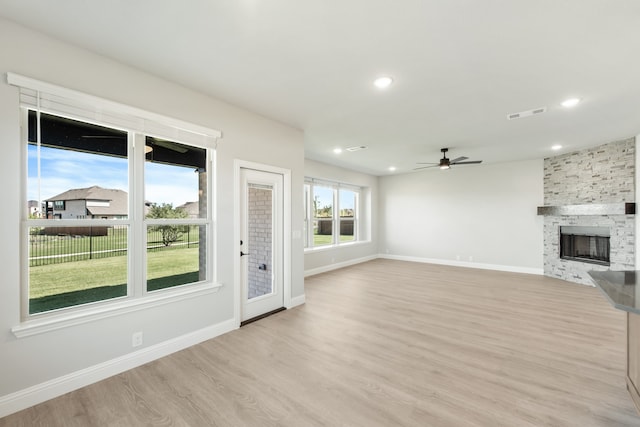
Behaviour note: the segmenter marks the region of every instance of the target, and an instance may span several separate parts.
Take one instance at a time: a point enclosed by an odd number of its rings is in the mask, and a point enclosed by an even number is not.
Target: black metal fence
[[[128,226],[109,227],[106,234],[97,226],[95,232],[90,227],[86,227],[87,231],[82,234],[74,234],[68,232],[77,230],[59,230],[56,234],[45,228],[31,228],[29,238],[29,263],[30,267],[45,265],[126,255],[128,248]],[[185,226],[180,228],[177,239],[168,245],[163,244],[162,230],[150,230],[147,234],[147,251],[162,251],[197,247],[199,243],[199,226]]]
[[[316,219],[317,223],[317,229],[315,234],[322,235],[332,235],[333,231],[333,219],[331,218],[326,219],[322,218]],[[345,235],[353,236],[354,232],[354,220],[341,218],[340,221],[340,235]]]

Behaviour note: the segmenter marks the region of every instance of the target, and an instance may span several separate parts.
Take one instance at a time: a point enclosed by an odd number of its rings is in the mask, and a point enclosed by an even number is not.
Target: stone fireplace
[[[591,270],[635,270],[635,158],[635,139],[631,138],[589,149],[545,159],[544,164],[544,206],[538,208],[538,213],[544,216],[544,275],[593,286],[587,272]]]

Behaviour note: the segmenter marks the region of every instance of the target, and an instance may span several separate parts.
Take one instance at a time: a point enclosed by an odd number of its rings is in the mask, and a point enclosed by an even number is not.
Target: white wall
[[[2,147],[0,166],[1,197],[4,206],[0,230],[3,243],[0,247],[2,278],[0,284],[0,418],[4,407],[18,409],[26,394],[37,393],[40,384],[66,376],[82,375],[80,370],[98,365],[109,366],[109,361],[120,361],[132,352],[131,341],[132,331],[144,331],[145,348],[157,346],[198,331],[207,330],[233,319],[234,243],[233,160],[239,159],[292,169],[292,230],[302,230],[303,205],[302,196],[304,159],[303,134],[299,131],[105,58],[60,42],[0,19],[0,143]],[[222,131],[224,136],[218,147],[216,191],[218,227],[216,260],[218,268],[218,281],[225,285],[219,292],[196,299],[188,299],[158,307],[19,339],[10,330],[20,322],[20,279],[19,238],[21,202],[19,190],[21,176],[20,159],[20,124],[17,88],[7,85],[4,74],[9,71],[132,106]],[[294,239],[292,243],[292,297],[302,297],[304,292],[302,239]],[[60,390],[54,381],[46,384],[51,395]]]
[[[379,249],[382,255],[396,258],[517,271],[542,274],[543,260],[543,218],[536,215],[536,207],[543,205],[543,159],[530,161],[458,167],[443,171],[436,168],[417,173],[381,177],[379,181],[380,231]]]
[[[635,193],[634,195],[636,204],[635,227],[635,264],[637,270],[640,266],[640,213],[638,210],[640,207],[640,175],[639,171],[640,167],[640,135],[635,136],[635,163],[636,167],[635,182]],[[640,298],[640,288],[636,288],[636,293],[638,293],[638,298]]]
[[[326,248],[320,248],[306,251],[304,255],[304,263],[305,275],[315,274],[376,257],[378,252],[378,222],[377,218],[378,204],[378,177],[310,160],[305,158],[305,177],[321,179],[360,186],[366,189],[361,195],[360,235],[368,234],[365,242]]]

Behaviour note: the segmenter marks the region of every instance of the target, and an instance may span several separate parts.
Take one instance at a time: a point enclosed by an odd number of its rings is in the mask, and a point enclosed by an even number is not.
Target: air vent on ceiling
[[[508,114],[507,117],[508,120],[512,120],[521,118],[540,114],[546,112],[546,107],[541,107],[534,109],[530,110],[521,112]]]
[[[354,147],[350,147],[346,148],[347,151],[352,152],[363,150],[369,148],[366,146],[352,146]]]

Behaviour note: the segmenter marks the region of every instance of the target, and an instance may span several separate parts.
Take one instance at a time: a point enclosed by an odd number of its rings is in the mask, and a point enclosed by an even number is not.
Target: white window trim
[[[164,305],[213,293],[218,292],[223,285],[218,283],[201,283],[171,289],[163,291],[154,292],[148,296],[141,298],[129,299],[125,301],[120,298],[61,309],[57,312],[49,314],[42,314],[42,318],[36,318],[24,321],[10,330],[18,338],[26,337],[112,317],[120,316],[131,312],[146,310]]]
[[[222,132],[149,112],[8,72],[6,81],[20,88],[23,124],[28,120],[27,111],[33,109],[85,122],[122,129],[108,120],[99,120],[106,115],[127,116],[139,126],[126,126],[123,130],[129,131],[129,145],[132,155],[130,171],[129,218],[116,220],[91,220],[91,225],[125,225],[129,227],[129,244],[128,265],[146,266],[146,251],[134,247],[147,239],[141,235],[147,225],[166,222],[194,225],[206,225],[209,229],[207,244],[207,280],[147,293],[144,283],[144,268],[129,268],[127,296],[64,308],[41,313],[29,314],[28,281],[28,249],[27,240],[29,227],[51,225],[53,221],[65,226],[86,225],[88,220],[32,220],[28,219],[28,209],[22,209],[21,222],[21,320],[12,330],[15,336],[20,338],[107,318],[217,292],[223,285],[217,282],[215,251],[217,247],[216,216],[216,195],[214,190],[216,181],[216,146]],[[210,172],[207,185],[207,199],[210,203],[207,218],[172,220],[168,221],[144,219],[140,208],[144,203],[143,165],[136,165],[136,159],[144,158],[144,141],[136,144],[144,135],[175,139],[190,145],[207,149],[207,168]],[[84,114],[76,115],[50,108],[39,110],[41,91],[47,98],[65,101],[59,105],[72,105],[76,108],[84,108]],[[23,101],[22,95],[31,91],[37,93],[37,106]],[[21,136],[22,152],[22,164],[26,165],[26,125]],[[26,168],[22,173],[21,200],[26,200]],[[88,118],[92,114],[96,116],[95,121]],[[86,111],[87,106],[93,107],[93,111]],[[142,236],[132,237],[136,231]]]
[[[344,242],[339,244],[326,245],[311,247],[304,248],[304,253],[311,253],[327,251],[341,249],[345,249],[351,247],[364,245],[371,244],[371,240],[361,240],[359,241]]]
[[[20,88],[20,105],[34,108],[38,106],[41,111],[55,114],[83,121],[92,122],[91,117],[98,124],[116,127],[120,129],[142,133],[147,135],[168,138],[176,138],[192,145],[199,145],[215,144],[217,140],[223,138],[220,131],[116,102],[24,76],[15,73],[7,72],[7,80],[9,84]],[[180,136],[180,132],[192,135],[192,139],[184,140],[184,135]],[[200,144],[194,140],[200,137]],[[40,101],[34,98],[39,95]]]

